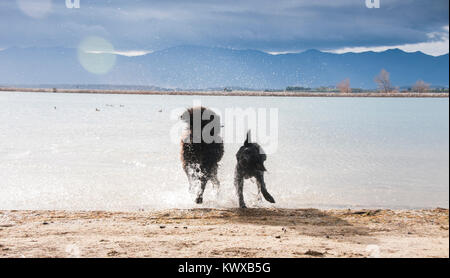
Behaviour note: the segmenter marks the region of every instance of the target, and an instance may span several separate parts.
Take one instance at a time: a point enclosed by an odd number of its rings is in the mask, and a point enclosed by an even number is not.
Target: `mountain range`
[[[376,52],[351,53],[337,54],[312,50],[299,53],[274,55],[255,50],[238,50],[212,47],[190,46],[177,46],[134,57],[116,55],[115,63],[107,74],[94,74],[87,71],[79,62],[77,48],[8,48],[0,51],[0,85],[23,86],[41,84],[74,84],[99,84],[145,86],[157,86],[163,88],[199,89],[233,87],[256,89],[283,89],[288,86],[316,87],[325,86],[333,86],[345,78],[349,78],[353,88],[375,89],[374,77],[385,68],[390,74],[392,84],[399,87],[412,85],[419,79],[436,86],[449,87],[449,54],[436,57],[419,52],[408,53],[398,49]],[[93,55],[114,55],[116,54],[89,54]]]

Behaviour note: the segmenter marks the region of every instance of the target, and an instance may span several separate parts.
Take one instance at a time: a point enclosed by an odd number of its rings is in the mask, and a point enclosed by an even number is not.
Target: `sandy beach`
[[[127,212],[116,212],[94,211],[90,212],[50,211],[0,211],[0,257],[179,257],[449,257],[449,210],[438,208],[431,210],[331,210],[303,209],[200,209]]]

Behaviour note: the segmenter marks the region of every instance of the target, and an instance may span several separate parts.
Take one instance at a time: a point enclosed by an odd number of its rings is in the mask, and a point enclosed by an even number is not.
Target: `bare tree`
[[[418,80],[413,86],[413,91],[414,91],[418,93],[423,93],[428,91],[430,85],[422,80]]]
[[[380,73],[376,76],[374,80],[378,87],[381,92],[387,93],[391,92],[393,88],[392,88],[390,80],[390,74],[384,69],[382,69]]]
[[[341,93],[351,93],[352,91],[350,86],[350,82],[349,78],[347,78],[338,83],[336,87],[338,88]]]

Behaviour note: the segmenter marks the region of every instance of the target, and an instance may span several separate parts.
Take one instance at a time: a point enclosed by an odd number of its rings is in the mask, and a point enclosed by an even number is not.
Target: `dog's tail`
[[[261,192],[263,196],[267,201],[271,203],[275,203],[275,202],[274,198],[270,195],[265,186],[265,184],[262,184],[261,188]]]
[[[244,146],[248,146],[251,140],[251,130],[248,130],[247,133],[246,139],[244,143]]]

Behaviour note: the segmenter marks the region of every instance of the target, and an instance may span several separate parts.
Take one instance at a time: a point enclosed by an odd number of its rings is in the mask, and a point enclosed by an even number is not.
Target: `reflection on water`
[[[179,160],[180,145],[170,142],[170,130],[174,123],[170,118],[171,109],[191,106],[194,99],[201,100],[202,104],[222,110],[231,107],[279,108],[279,133],[278,150],[268,157],[266,180],[268,189],[277,201],[276,207],[296,208],[307,207],[329,208],[334,207],[382,207],[393,208],[448,207],[449,187],[449,107],[448,99],[321,98],[230,97],[111,95],[16,93],[0,92],[0,209],[94,209],[127,210],[157,208],[183,208],[196,207],[188,191],[188,184]],[[234,144],[225,144],[225,154],[218,173],[222,185],[217,199],[210,186],[206,188],[203,207],[231,207],[237,205],[233,184],[235,155],[241,143]],[[245,187],[248,206],[272,206],[264,202],[258,203],[256,196],[256,186],[248,180]]]

